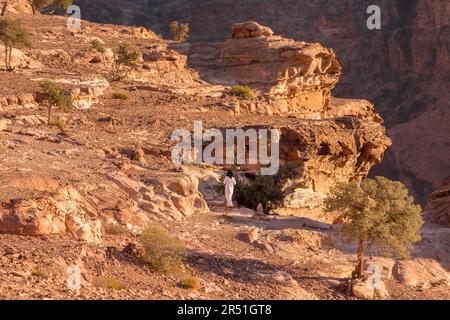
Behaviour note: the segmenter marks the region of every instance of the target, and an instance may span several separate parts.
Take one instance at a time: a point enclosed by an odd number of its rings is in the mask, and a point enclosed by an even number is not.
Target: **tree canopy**
[[[331,190],[330,196],[325,200],[325,204],[327,212],[338,212],[349,221],[343,227],[343,231],[350,239],[359,240],[361,261],[363,245],[366,244],[381,255],[402,258],[406,258],[410,255],[409,245],[421,240],[420,229],[423,224],[420,205],[414,205],[414,199],[409,195],[406,187],[401,183],[382,177],[377,177],[373,179],[365,179],[361,183],[355,182],[341,183]]]

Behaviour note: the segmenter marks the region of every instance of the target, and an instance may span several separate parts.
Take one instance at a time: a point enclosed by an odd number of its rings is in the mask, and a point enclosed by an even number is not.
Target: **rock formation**
[[[429,220],[448,227],[450,226],[450,176],[443,183],[440,187],[429,196],[429,205],[425,208],[424,217]]]
[[[35,177],[29,177],[24,179],[14,179],[7,181],[1,186],[1,190],[2,194],[15,193],[17,189],[21,188],[20,193],[28,191],[43,193],[41,196],[24,200],[15,199],[5,206],[0,207],[0,233],[10,233],[31,236],[70,233],[74,238],[90,242],[100,242],[102,235],[102,226],[97,213],[94,207],[82,197],[78,191],[72,187],[68,186],[60,187],[56,181],[50,179]]]
[[[319,113],[330,108],[330,92],[339,80],[340,72],[340,66],[332,50],[327,49],[316,43],[310,44],[303,42],[299,42],[274,35],[272,30],[255,22],[251,21],[232,25],[232,39],[216,44],[194,44],[189,50],[189,65],[200,71],[200,76],[209,83],[233,86],[234,85],[248,85],[266,98],[272,101],[279,113]]]
[[[257,1],[217,0],[206,5],[203,0],[179,0],[121,1],[120,5],[129,9],[125,15],[117,9],[118,4],[103,0],[76,0],[84,10],[86,18],[99,22],[112,22],[146,26],[158,33],[168,37],[170,21],[182,19],[191,26],[190,42],[216,42],[228,38],[230,33],[229,27],[233,22],[257,18],[260,23],[270,27],[277,33],[294,39],[320,43],[336,52],[345,75],[336,89],[336,95],[344,97],[364,97],[374,102],[385,120],[389,136],[393,138],[393,146],[388,151],[382,165],[376,168],[374,174],[387,176],[405,183],[420,202],[425,205],[428,194],[436,189],[450,170],[448,163],[450,136],[449,128],[450,114],[447,107],[449,99],[449,37],[448,18],[450,10],[450,2],[446,0],[417,0],[413,1],[397,0],[381,0],[376,3],[382,10],[382,30],[368,30],[366,9],[371,3],[365,4],[355,0],[340,1],[338,5],[332,5],[326,0],[275,0]]]
[[[239,103],[239,108],[234,107],[233,112],[240,114],[273,115],[271,119],[272,124],[268,124],[261,120],[253,125],[246,125],[244,129],[254,128],[278,129],[281,133],[280,142],[280,163],[298,166],[298,176],[289,188],[290,192],[285,205],[292,208],[306,207],[304,208],[319,207],[322,199],[334,184],[341,181],[358,181],[367,176],[371,168],[382,161],[384,153],[391,143],[386,136],[381,117],[375,113],[373,105],[366,100],[337,99],[331,97],[331,91],[340,79],[340,66],[332,50],[324,48],[319,44],[311,44],[299,42],[274,35],[272,30],[255,22],[236,23],[231,27],[233,39],[218,44],[198,44],[178,46],[173,47],[188,54],[190,66],[198,70],[201,77],[210,83],[222,85],[247,85],[256,91],[258,98],[255,103]],[[285,120],[280,117],[290,115],[291,119]]]

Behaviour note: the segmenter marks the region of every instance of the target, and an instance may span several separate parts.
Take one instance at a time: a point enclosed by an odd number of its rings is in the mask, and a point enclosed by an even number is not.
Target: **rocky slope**
[[[63,17],[16,15],[31,34],[33,47],[15,52],[17,67],[13,72],[0,71],[0,231],[0,298],[78,298],[65,287],[66,267],[77,264],[82,270],[83,285],[79,298],[168,299],[211,298],[236,299],[354,299],[347,287],[354,261],[354,247],[339,238],[340,226],[327,223],[331,217],[313,216],[324,194],[335,182],[361,179],[381,160],[390,143],[380,118],[369,101],[333,98],[330,93],[340,76],[339,64],[332,51],[319,44],[310,44],[286,39],[255,23],[235,25],[228,41],[212,43],[212,55],[207,56],[204,46],[181,45],[162,40],[148,29],[83,22],[81,31],[68,31]],[[176,165],[171,162],[172,132],[181,128],[192,129],[194,120],[202,120],[204,128],[278,128],[281,132],[281,162],[301,164],[291,186],[288,206],[299,216],[274,215],[263,220],[246,207],[225,213],[221,196],[214,189],[223,173],[223,167]],[[386,271],[396,270],[396,278],[385,279],[391,298],[419,298],[423,288],[430,288],[425,295],[431,299],[446,299],[448,295],[448,257],[448,228],[437,233],[424,229],[424,242],[416,246],[413,259],[404,265],[388,259]],[[189,272],[202,279],[199,293],[180,288],[179,279],[154,273],[133,254],[139,233],[150,224],[161,225],[185,243],[187,248],[186,264]],[[46,124],[47,106],[40,93],[39,82],[44,79],[56,81],[73,100],[72,110],[55,110],[53,116],[60,125],[50,126]],[[112,61],[108,54],[118,42],[127,42],[140,53],[126,81],[112,82],[108,76]],[[256,99],[244,100],[229,95],[229,85],[245,82],[257,92]],[[105,55],[99,55],[92,46],[93,39],[105,45]],[[375,298],[374,292],[358,292],[357,298]],[[261,53],[271,52],[271,60],[258,62]],[[215,59],[216,50],[227,52],[226,59]],[[204,64],[200,66],[195,54],[204,55]],[[241,167],[239,173],[252,172],[256,169]],[[117,93],[125,93],[128,98],[117,100]],[[389,297],[385,289],[382,298]]]
[[[450,115],[448,111],[449,89],[449,47],[450,29],[449,25],[450,3],[445,0],[428,1],[424,0],[388,0],[378,1],[382,14],[382,30],[371,31],[366,28],[366,8],[374,3],[369,1],[351,0],[339,1],[339,6],[324,0],[309,1],[297,0],[265,1],[251,0],[247,1],[229,0],[181,0],[119,1],[111,2],[100,0],[78,0],[86,18],[100,22],[112,22],[147,26],[164,35],[169,36],[169,23],[174,20],[189,22],[191,27],[191,41],[215,41],[227,38],[230,24],[237,21],[255,20],[270,27],[277,33],[294,39],[321,43],[327,47],[333,48],[342,66],[345,75],[335,91],[337,95],[356,98],[365,97],[375,102],[386,121],[389,135],[394,142],[384,162],[374,173],[388,176],[406,183],[422,203],[426,202],[426,196],[437,187],[449,172]]]

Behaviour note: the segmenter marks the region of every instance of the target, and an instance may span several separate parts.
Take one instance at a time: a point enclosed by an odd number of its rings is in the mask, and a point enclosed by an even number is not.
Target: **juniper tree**
[[[73,0],[55,0],[54,3],[54,5],[56,5],[66,10],[73,4]]]
[[[0,13],[0,16],[5,16],[6,14],[6,13],[8,6],[8,0],[6,0],[4,4]]]
[[[49,125],[52,123],[51,117],[52,115],[52,110],[54,107],[58,107],[64,110],[70,108],[71,104],[71,98],[64,94],[63,90],[59,86],[59,85],[53,82],[47,80],[41,82],[40,85],[44,99],[48,101],[48,117],[47,121]]]
[[[381,255],[402,258],[406,258],[410,255],[409,245],[420,240],[420,229],[423,224],[420,206],[414,204],[414,198],[409,196],[407,188],[401,183],[382,177],[377,177],[373,179],[365,179],[360,184],[356,182],[341,183],[331,190],[329,197],[325,200],[326,212],[338,212],[349,221],[342,229],[345,235],[358,242],[358,261],[355,271],[355,275],[360,278],[363,274],[364,247],[370,247]]]
[[[29,35],[27,31],[21,25],[20,21],[12,19],[8,17],[0,18],[0,39],[3,43],[5,47],[5,66],[7,71],[13,71],[15,68],[11,65],[12,55],[12,51],[13,47],[19,48],[30,47],[31,43]]]
[[[178,41],[184,42],[185,41],[189,38],[189,34],[190,28],[188,23],[180,23],[177,21],[172,21],[170,25],[170,29],[172,36],[173,40]]]
[[[35,14],[44,8],[52,4],[53,0],[27,0],[32,9],[33,14]]]
[[[110,71],[110,77],[112,81],[118,81],[122,80],[126,78],[128,74],[127,67],[130,67],[137,62],[139,56],[139,52],[125,43],[120,43],[114,51],[114,61]]]

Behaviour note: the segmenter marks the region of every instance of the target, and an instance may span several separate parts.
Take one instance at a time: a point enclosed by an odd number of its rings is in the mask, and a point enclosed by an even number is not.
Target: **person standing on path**
[[[234,186],[236,185],[236,181],[234,177],[234,175],[232,171],[228,171],[224,180],[224,187],[226,203],[226,207],[229,208],[234,208],[232,199],[234,191]]]

